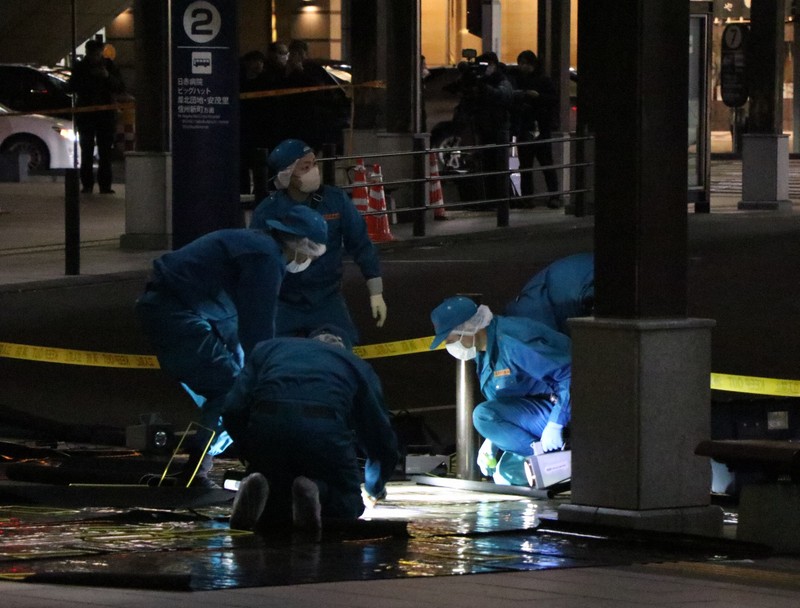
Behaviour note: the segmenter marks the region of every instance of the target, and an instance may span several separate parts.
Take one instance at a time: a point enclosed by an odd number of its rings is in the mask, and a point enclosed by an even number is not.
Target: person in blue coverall
[[[505,312],[506,316],[524,317],[539,321],[564,334],[571,335],[567,320],[574,317],[583,317],[591,315],[594,301],[594,257],[592,253],[578,253],[558,259],[537,273],[524,287],[519,295],[507,305]]]
[[[232,441],[219,424],[225,396],[256,343],[275,336],[275,318],[278,293],[285,274],[301,272],[325,251],[327,224],[319,214],[306,207],[289,209],[281,216],[268,221],[264,230],[240,229],[223,229],[202,236],[181,248],[163,255],[154,261],[151,281],[136,303],[136,311],[154,348],[162,369],[179,380],[201,410],[200,424],[216,433],[197,480],[198,484],[213,487],[206,475],[212,464],[211,458],[225,450]]]
[[[533,454],[532,443],[540,441],[545,452],[564,448],[563,430],[570,420],[571,341],[568,337],[537,321],[520,317],[494,316],[488,307],[463,296],[447,298],[430,313],[436,335],[429,348],[434,349],[444,342],[448,353],[461,360],[475,359],[481,392],[486,400],[478,405],[473,412],[473,426],[486,440],[478,452],[478,465],[484,475],[493,477],[496,483],[527,486],[528,481],[524,473],[524,460]],[[504,452],[498,464],[499,451]]]
[[[385,496],[385,486],[399,458],[398,443],[385,406],[380,380],[370,365],[351,352],[352,345],[345,330],[328,325],[312,332],[308,338],[276,338],[258,344],[229,394],[223,412],[225,426],[234,438],[247,465],[248,476],[242,481],[234,503],[230,524],[233,529],[262,529],[291,527],[319,529],[324,519],[357,519],[365,509],[361,491],[362,474],[357,459],[358,447],[367,458],[364,473],[366,498],[373,503]]]
[[[279,336],[307,336],[310,331],[326,323],[345,329],[354,345],[360,340],[341,290],[344,252],[351,255],[366,281],[372,315],[377,321],[377,326],[382,327],[386,319],[387,309],[383,296],[383,285],[377,250],[369,238],[365,222],[345,191],[339,188],[321,184],[315,154],[308,145],[298,139],[287,139],[280,143],[268,156],[269,167],[276,173],[275,184],[278,188],[260,203],[253,212],[249,227],[262,228],[269,219],[279,216],[292,206],[303,205],[318,211],[328,222],[327,252],[307,272],[286,278],[282,286],[278,307],[277,330]]]

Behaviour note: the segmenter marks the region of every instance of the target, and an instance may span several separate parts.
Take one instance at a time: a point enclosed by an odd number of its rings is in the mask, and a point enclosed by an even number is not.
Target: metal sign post
[[[241,223],[239,187],[239,71],[237,29],[237,4],[235,0],[172,0],[172,75],[173,227],[173,247],[178,248],[200,236],[218,229],[238,227]]]

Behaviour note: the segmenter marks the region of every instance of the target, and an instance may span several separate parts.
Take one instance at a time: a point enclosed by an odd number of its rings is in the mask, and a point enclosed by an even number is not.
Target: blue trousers
[[[180,382],[196,404],[201,409],[200,424],[215,431],[216,435],[208,453],[213,456],[221,454],[233,441],[222,428],[221,415],[227,393],[242,369],[244,354],[238,340],[236,311],[228,311],[232,316],[219,315],[214,319],[186,307],[181,301],[167,293],[156,291],[148,291],[136,302],[136,311],[156,352],[161,368]]]
[[[303,306],[294,304],[282,299],[278,303],[276,322],[276,332],[278,336],[283,337],[306,336],[316,329],[324,325],[334,325],[347,332],[353,344],[358,344],[358,332],[352,320],[345,300],[342,294],[339,292],[331,294],[312,306]]]
[[[552,404],[546,397],[536,398],[517,397],[515,398],[499,398],[481,403],[473,410],[473,424],[478,433],[491,441],[499,449],[522,456],[533,455],[531,444],[539,440],[552,410]]]
[[[320,405],[311,405],[292,402],[275,404],[255,403],[240,420],[231,420],[230,428],[241,454],[248,463],[248,472],[261,472],[269,482],[269,498],[258,527],[279,527],[291,522],[292,510],[291,484],[297,476],[306,476],[319,486],[322,517],[356,519],[362,514],[364,507],[361,491],[362,474],[358,462],[354,436],[343,417],[332,408]]]

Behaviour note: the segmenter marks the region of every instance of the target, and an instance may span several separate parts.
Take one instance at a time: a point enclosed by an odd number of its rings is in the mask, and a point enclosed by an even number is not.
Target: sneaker
[[[110,188],[104,188],[100,189],[100,191],[101,194],[115,194],[115,190],[114,190]]]
[[[265,508],[269,493],[269,487],[267,479],[261,473],[252,473],[242,480],[234,499],[230,519],[230,528],[240,530],[253,530]]]
[[[294,479],[292,488],[293,502],[293,522],[295,527],[304,529],[315,530],[321,529],[321,507],[319,499],[319,488],[312,480],[302,476]]]

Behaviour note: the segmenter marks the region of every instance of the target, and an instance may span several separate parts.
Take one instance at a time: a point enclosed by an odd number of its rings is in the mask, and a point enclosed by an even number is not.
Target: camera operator
[[[476,145],[500,144],[504,147],[493,148],[480,151],[477,157],[477,171],[484,173],[498,172],[498,174],[486,176],[483,181],[484,199],[502,199],[508,196],[509,176],[505,173],[508,169],[508,155],[510,140],[510,116],[513,88],[505,73],[504,65],[499,62],[496,52],[488,52],[477,58],[475,63],[461,62],[458,67],[461,74],[457,84],[462,96],[457,110],[463,120],[469,121]],[[481,73],[483,63],[486,67]]]

